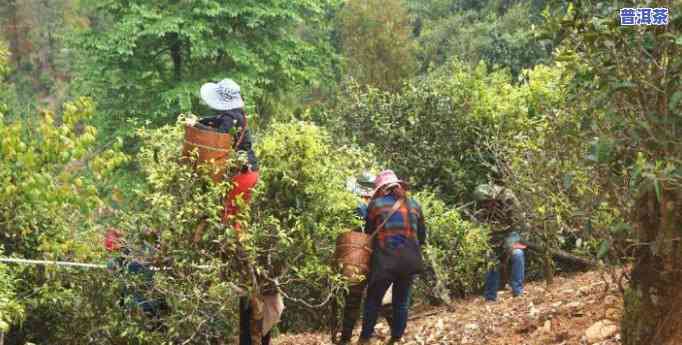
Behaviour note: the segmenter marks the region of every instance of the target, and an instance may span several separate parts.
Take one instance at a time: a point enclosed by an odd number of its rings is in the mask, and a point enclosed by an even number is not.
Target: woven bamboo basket
[[[337,263],[341,266],[341,273],[353,283],[360,283],[369,271],[370,259],[372,251],[370,235],[356,231],[350,231],[340,235],[337,239],[336,246],[336,251],[335,255]]]

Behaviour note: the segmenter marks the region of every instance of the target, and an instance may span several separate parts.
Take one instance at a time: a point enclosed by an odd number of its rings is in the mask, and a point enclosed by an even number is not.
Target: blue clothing
[[[365,305],[361,339],[368,339],[372,337],[383,297],[392,283],[392,297],[393,319],[391,325],[391,337],[398,339],[403,336],[407,324],[410,292],[414,275],[423,269],[420,248],[426,242],[426,228],[422,211],[420,206],[413,198],[407,198],[405,203],[394,213],[389,217],[391,211],[398,199],[394,195],[390,194],[372,200],[368,206],[367,233],[373,233],[382,222],[387,219],[384,226],[374,239],[370,276]]]
[[[154,272],[146,265],[135,260],[128,261],[124,256],[118,256],[108,261],[107,265],[109,269],[121,275],[124,279],[124,286],[121,292],[122,298],[120,302],[121,306],[125,306],[130,309],[139,309],[143,311],[146,316],[153,317],[158,316],[160,311],[163,307],[164,301],[160,299],[151,299],[145,296],[147,291],[150,291],[153,287]],[[128,303],[125,302],[128,298]]]
[[[407,198],[406,205],[401,206],[401,208],[392,215],[376,238],[380,247],[386,247],[387,241],[394,237],[417,238],[419,246],[426,242],[426,228],[421,207],[413,198]],[[389,214],[392,208],[397,201],[397,198],[391,194],[373,199],[368,206],[366,228],[369,233],[373,233]]]
[[[359,231],[364,232],[366,232],[366,227],[368,216],[368,206],[366,203],[362,202],[357,206],[356,211],[356,215],[363,220],[362,225]]]
[[[385,280],[372,283],[368,288],[366,297],[363,321],[362,330],[360,335],[361,339],[368,339],[372,337],[377,320],[383,297],[393,282],[392,295],[393,318],[391,324],[391,337],[398,339],[402,337],[406,328],[408,318],[409,300],[413,277],[409,277],[398,280],[390,281]]]
[[[511,276],[510,283],[513,295],[516,296],[523,294],[524,279],[525,271],[525,256],[523,250],[519,249],[513,249],[511,255]],[[495,301],[497,297],[497,293],[500,285],[500,271],[498,266],[496,268],[488,272],[486,276],[484,296],[487,301]]]
[[[523,250],[519,249],[513,249],[511,257],[511,266],[512,268],[510,284],[512,289],[512,293],[516,296],[522,295],[524,291],[525,267],[525,256]]]
[[[368,204],[364,203],[360,203],[356,209],[357,215],[363,219],[366,224],[368,217]]]
[[[423,268],[423,260],[421,254],[421,245],[426,241],[426,228],[421,208],[414,199],[409,198],[391,215],[392,210],[398,199],[392,195],[387,195],[372,200],[368,206],[368,217],[366,227],[366,232],[371,234],[378,231],[372,242],[373,248],[369,281],[370,286],[374,280],[380,281],[385,280],[396,280],[419,273]],[[382,228],[377,230],[386,218],[387,220]]]
[[[372,234],[377,231],[372,243],[373,249],[368,280],[370,286],[376,281],[391,281],[403,279],[420,272],[423,268],[420,245],[425,242],[426,229],[421,208],[417,202],[411,198],[405,199],[403,204],[391,215],[392,209],[399,200],[394,196],[390,194],[372,200],[368,206],[368,214],[366,226],[366,232]],[[377,229],[383,222],[384,226],[379,230]]]
[[[147,316],[154,316],[157,312],[161,304],[159,300],[153,299],[148,299],[140,289],[135,287],[135,284],[129,287],[127,286],[124,290],[124,296],[129,294],[132,298],[132,302],[134,306],[141,309]],[[127,273],[137,277],[138,275],[141,280],[141,286],[144,291],[150,291],[153,287],[153,278],[154,272],[147,266],[137,261],[131,261],[127,266]]]

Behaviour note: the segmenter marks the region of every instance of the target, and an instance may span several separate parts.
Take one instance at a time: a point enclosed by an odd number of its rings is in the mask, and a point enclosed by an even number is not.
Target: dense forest
[[[354,214],[359,199],[347,187],[348,178],[392,168],[409,186],[409,194],[422,205],[428,238],[422,254],[427,267],[412,289],[411,303],[433,307],[483,293],[484,276],[492,264],[490,236],[496,231],[475,191],[481,186],[503,186],[516,196],[510,215],[532,247],[527,256],[527,280],[548,282],[564,273],[594,269],[617,278],[623,298],[620,341],[624,345],[682,344],[682,69],[682,1],[512,0],[157,0],[5,0],[0,3],[0,258],[90,264],[82,267],[0,262],[0,344],[232,344],[238,331],[238,294],[275,286],[287,305],[274,335],[328,331],[350,282],[334,266],[336,237],[361,223]],[[223,224],[221,199],[232,186],[226,181],[218,182],[181,160],[185,124],[216,113],[200,99],[200,86],[227,78],[239,83],[261,173],[251,204],[236,216],[243,233]],[[118,271],[111,264],[121,258],[104,247],[105,236],[113,230],[123,235],[127,255],[144,259],[155,268],[152,278]],[[621,26],[620,8],[668,8],[665,24]],[[153,317],[129,307],[136,295],[163,305]]]

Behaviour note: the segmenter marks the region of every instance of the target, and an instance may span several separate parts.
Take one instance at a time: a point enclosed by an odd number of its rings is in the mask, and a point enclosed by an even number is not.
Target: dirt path
[[[428,315],[408,322],[408,328],[402,343],[408,345],[444,344],[507,345],[551,345],[588,344],[611,345],[620,344],[619,321],[622,314],[622,298],[615,283],[604,281],[597,271],[565,277],[556,277],[554,285],[548,288],[543,282],[531,283],[526,286],[526,295],[514,299],[508,291],[501,292],[497,302],[487,303],[480,297],[473,298],[456,302],[451,308],[418,313]],[[331,345],[328,334],[308,333],[309,334],[283,335],[274,340],[274,345]],[[388,338],[389,330],[386,324],[382,322],[377,325],[377,338],[385,342]]]

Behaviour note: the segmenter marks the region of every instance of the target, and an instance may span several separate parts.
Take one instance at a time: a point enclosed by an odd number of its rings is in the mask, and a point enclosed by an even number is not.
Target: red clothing
[[[105,235],[104,244],[106,250],[110,252],[117,251],[120,249],[121,245],[121,233],[114,229],[109,229],[106,233]]]
[[[259,171],[249,171],[244,173],[239,173],[232,178],[233,188],[224,200],[224,212],[222,222],[226,223],[230,216],[236,215],[240,210],[237,204],[236,200],[239,196],[243,202],[247,204],[250,202],[252,195],[252,191],[259,179]],[[237,230],[241,229],[239,223],[235,223],[234,227]]]

